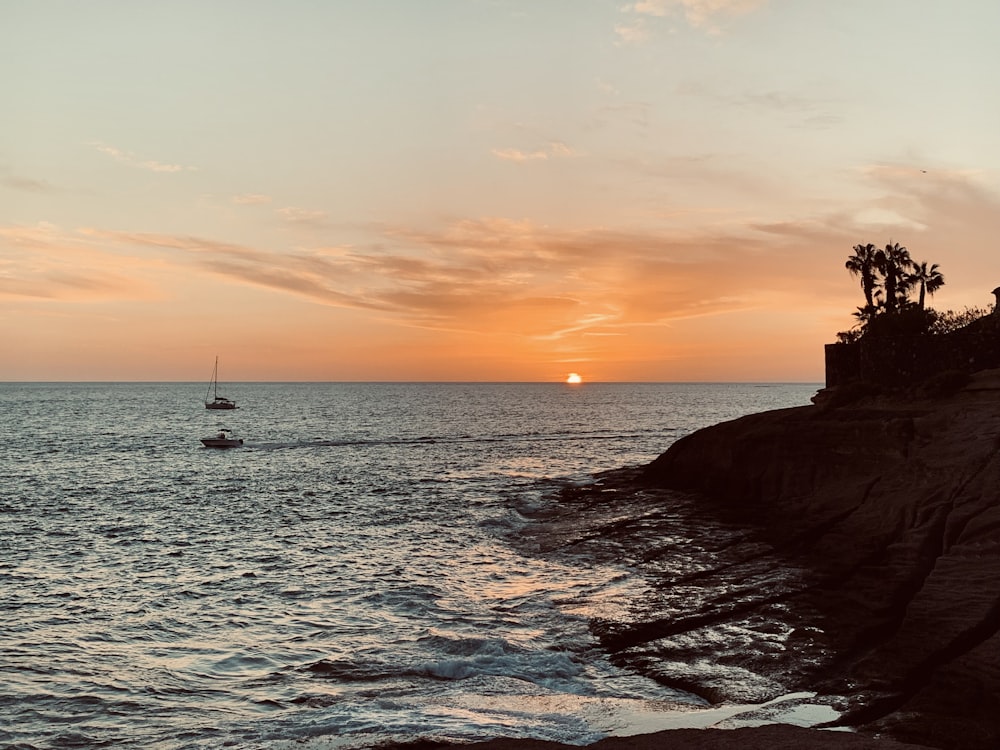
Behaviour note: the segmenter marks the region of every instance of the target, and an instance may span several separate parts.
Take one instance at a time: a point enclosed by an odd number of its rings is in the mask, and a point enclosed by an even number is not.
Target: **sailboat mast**
[[[228,410],[237,408],[236,403],[229,399],[218,395],[218,356],[216,356],[215,363],[211,379],[206,396],[205,407],[209,409],[224,409]],[[215,396],[211,401],[208,398]]]
[[[206,395],[206,405],[208,402],[209,395],[213,395],[213,387],[214,389],[214,395],[217,399],[217,379],[218,357],[217,355],[216,357],[212,375]]]

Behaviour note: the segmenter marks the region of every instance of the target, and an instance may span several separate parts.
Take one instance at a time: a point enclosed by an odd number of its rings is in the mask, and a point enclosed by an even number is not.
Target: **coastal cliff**
[[[649,488],[687,492],[730,523],[754,530],[755,539],[807,573],[793,584],[783,575],[769,593],[765,582],[755,601],[782,602],[810,615],[822,648],[773,654],[771,671],[785,688],[814,690],[838,700],[843,724],[913,743],[957,750],[1000,748],[1000,386],[1000,370],[990,370],[924,390],[892,395],[828,391],[818,394],[814,405],[758,414],[709,427],[681,439],[642,472],[640,481]],[[633,662],[654,654],[649,645],[677,632],[677,626],[651,621],[602,633],[606,642]],[[769,670],[766,659],[756,659],[755,670]],[[808,655],[807,664],[790,663]]]

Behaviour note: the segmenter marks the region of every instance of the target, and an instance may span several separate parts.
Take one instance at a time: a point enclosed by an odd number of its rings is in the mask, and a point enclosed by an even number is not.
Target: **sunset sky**
[[[929,303],[939,310],[991,306],[1000,273],[1000,3],[990,0],[175,0],[0,0],[0,380],[206,381],[218,354],[224,381],[560,381],[576,371],[587,381],[823,381],[823,346],[851,326],[862,293],[843,265],[854,244],[901,242],[916,259],[939,263],[948,283]]]

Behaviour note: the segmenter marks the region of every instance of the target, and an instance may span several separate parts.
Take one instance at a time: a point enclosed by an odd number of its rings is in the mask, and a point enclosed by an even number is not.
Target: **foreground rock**
[[[841,699],[842,723],[909,742],[958,750],[1000,748],[1000,382],[1000,371],[979,372],[965,387],[946,395],[871,396],[838,405],[835,392],[816,405],[754,415],[701,430],[678,441],[641,476],[648,487],[693,492],[697,501],[733,526],[753,529],[753,543],[768,546],[767,560],[781,559],[803,575],[777,574],[770,585],[756,568],[754,607],[792,605],[801,619],[780,653],[774,653],[772,676],[785,689],[816,690]],[[656,643],[675,638],[686,626],[671,618],[608,628],[602,635],[608,645],[633,661],[657,656]],[[757,674],[768,674],[767,660],[759,653],[746,665]],[[802,641],[802,664],[793,666],[796,637]]]

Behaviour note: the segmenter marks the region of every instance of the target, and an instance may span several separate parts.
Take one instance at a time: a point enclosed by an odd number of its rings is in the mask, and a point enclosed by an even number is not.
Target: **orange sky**
[[[879,0],[857,7],[814,2],[655,0],[632,3],[469,2],[243,6],[179,2],[167,10],[97,1],[83,9],[70,2],[8,4],[0,31],[0,80],[9,117],[0,149],[0,380],[205,380],[219,354],[223,380],[562,380],[572,371],[589,381],[823,381],[823,345],[851,326],[861,292],[843,265],[854,244],[901,242],[917,260],[939,263],[948,283],[930,303],[939,310],[991,305],[1000,277],[1000,255],[993,246],[1000,229],[1000,106],[987,79],[1000,61],[991,39],[1000,11],[992,2],[968,2],[960,15],[937,3],[900,4]]]

